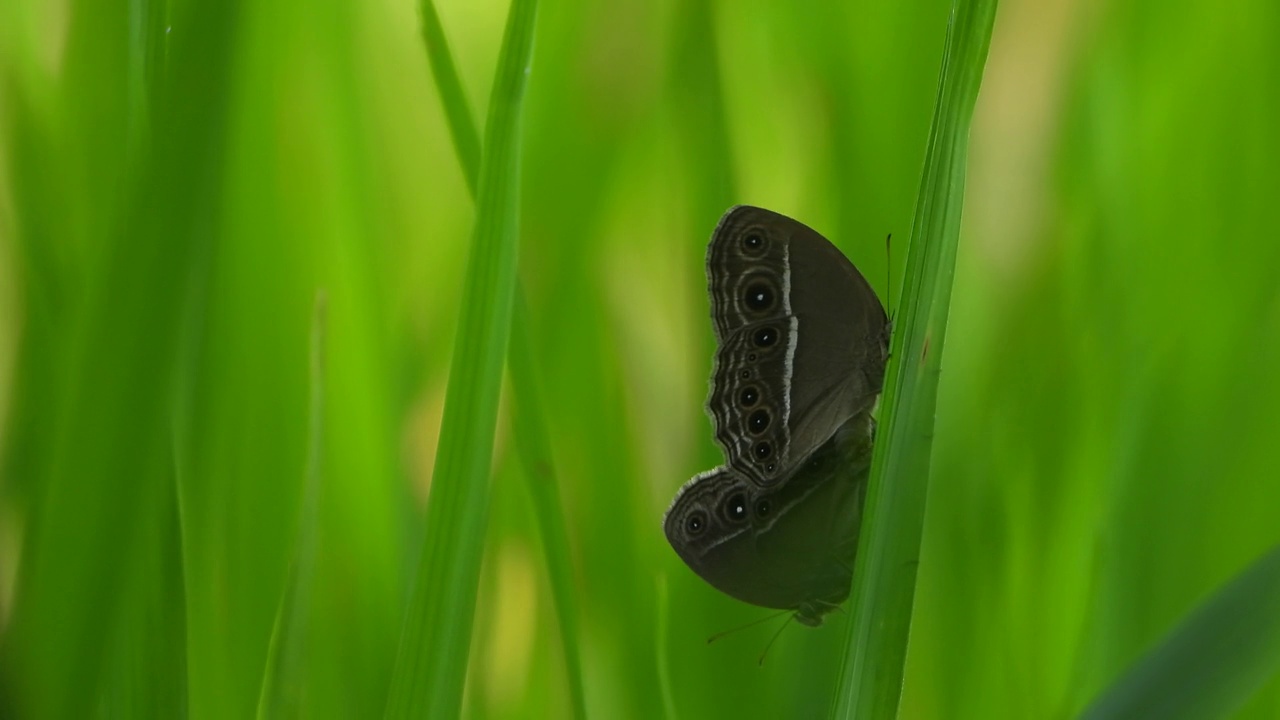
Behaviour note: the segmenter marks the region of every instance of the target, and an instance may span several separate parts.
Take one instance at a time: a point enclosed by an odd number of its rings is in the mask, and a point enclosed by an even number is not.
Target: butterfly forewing
[[[797,318],[780,317],[740,327],[723,340],[716,354],[707,409],[713,420],[716,441],[729,459],[730,466],[759,484],[768,484],[788,462],[785,453],[790,444],[788,428],[791,405],[790,399],[784,391],[786,384],[777,380],[790,373],[794,355]],[[733,458],[750,458],[746,464],[735,463]]]
[[[787,315],[790,289],[790,271],[788,235],[791,229],[776,221],[781,216],[764,209],[738,205],[723,216],[715,229],[707,250],[707,275],[713,325],[718,341],[722,341],[740,327],[753,322]]]
[[[806,225],[785,216],[756,207],[738,206],[726,213],[715,230],[707,253],[707,272],[713,324],[720,346],[713,371],[708,409],[728,465],[758,485],[771,487],[823,442],[848,418],[871,408],[880,389],[886,353],[885,313],[875,294],[853,265],[827,240]]]

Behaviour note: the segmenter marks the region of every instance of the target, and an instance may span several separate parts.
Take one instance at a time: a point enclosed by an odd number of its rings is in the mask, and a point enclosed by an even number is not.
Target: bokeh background
[[[166,8],[85,0],[6,0],[0,14],[0,715],[40,717],[125,707],[134,716],[248,717],[257,709],[275,623],[298,547],[314,547],[310,580],[297,590],[310,616],[296,694],[306,717],[372,717],[381,712],[418,552],[474,211],[423,52],[414,3],[172,1]],[[972,133],[964,225],[941,383],[928,514],[902,708],[907,718],[1068,718],[1208,594],[1280,539],[1280,48],[1280,7],[1271,0],[1124,2],[1117,0],[1003,0]],[[845,615],[816,630],[790,626],[757,666],[775,625],[759,625],[707,645],[707,636],[768,614],[720,595],[684,568],[662,538],[659,519],[679,484],[719,461],[703,409],[712,350],[701,262],[716,218],[733,203],[760,204],[805,220],[841,245],[883,297],[897,291],[936,87],[948,2],[799,2],[676,0],[542,1],[525,115],[520,269],[571,545],[587,705],[594,717],[815,717],[829,706]],[[465,706],[470,717],[563,717],[569,712],[568,683],[537,525],[504,410],[495,451],[494,490]],[[503,0],[441,0],[437,5],[476,118],[483,118],[507,9]],[[322,442],[310,441],[310,341],[317,293],[325,295]],[[1272,682],[1239,716],[1280,716],[1280,684]],[[304,501],[308,477],[318,478],[315,510]]]

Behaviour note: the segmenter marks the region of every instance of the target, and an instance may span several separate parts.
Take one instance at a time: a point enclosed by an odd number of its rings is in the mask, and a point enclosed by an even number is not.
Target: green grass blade
[[[955,0],[948,26],[936,106],[912,231],[898,332],[894,334],[884,398],[885,410],[869,488],[868,507],[852,595],[854,608],[833,708],[834,718],[890,718],[896,715],[905,663],[926,500],[938,380],[959,234],[969,129],[985,62],[996,6],[996,0]]]
[[[324,397],[327,306],[325,295],[320,291],[315,299],[310,352],[310,374],[307,465],[297,543],[272,630],[257,711],[258,719],[306,717],[302,694],[306,673],[307,629],[311,621],[311,597],[316,574],[325,414]]]
[[[661,698],[665,717],[671,720],[678,720],[679,715],[676,709],[671,679],[668,636],[670,624],[670,602],[666,579],[663,575],[657,578],[657,595],[655,626],[656,648],[656,661]]]
[[[669,60],[669,82],[670,104],[680,109],[681,121],[674,124],[680,142],[698,151],[689,155],[698,158],[698,171],[692,174],[695,184],[689,189],[691,216],[696,218],[715,217],[744,198],[739,197],[730,138],[731,130],[724,94],[725,82],[719,65],[715,3],[705,0],[691,0],[677,5]]]
[[[1086,720],[1106,720],[1141,717],[1162,718],[1172,720],[1229,717],[1280,669],[1280,546],[1276,547],[1234,578],[1200,606],[1100,696],[1081,716]]]
[[[224,146],[229,62],[235,5],[188,5],[183,50],[177,53],[157,103],[155,132],[140,142],[138,89],[123,80],[139,77],[137,43],[129,45],[126,17],[110,8],[78,3],[67,42],[67,78],[57,119],[72,156],[50,156],[48,170],[64,183],[62,202],[81,210],[85,231],[49,238],[77,259],[51,267],[49,307],[60,313],[58,359],[43,399],[52,404],[48,434],[30,466],[37,472],[12,617],[0,666],[14,669],[15,705],[20,715],[32,717],[182,717],[188,710],[181,530],[174,491],[170,419],[171,372],[181,318],[182,278],[218,195],[219,151]],[[72,294],[62,269],[75,266],[87,281]]]
[[[492,450],[503,364],[508,340],[517,266],[520,118],[532,49],[537,0],[512,0],[493,87],[480,178],[476,223],[462,301],[460,320],[426,519],[426,540],[402,632],[386,713],[388,718],[415,717],[446,718],[459,715],[467,666],[487,516]]]
[[[478,191],[481,157],[481,147],[478,132],[461,84],[438,13],[432,0],[424,0],[421,4],[423,40],[427,51],[431,72],[442,101],[455,150],[462,168],[469,192],[474,199]]]
[[[575,718],[585,719],[586,710],[579,649],[578,611],[568,535],[551,450],[551,445],[534,365],[534,349],[530,338],[529,315],[522,296],[517,294],[512,332],[512,352],[508,363],[513,385],[514,434],[531,495],[542,541],[558,620]]]
[[[559,495],[559,490],[534,363],[534,349],[530,337],[530,319],[523,289],[517,279],[509,364],[514,400],[513,426],[516,442],[534,503],[534,510],[541,534],[560,630],[575,717],[586,717],[585,700],[578,647],[577,611],[568,536]],[[470,191],[474,200],[480,160],[478,135],[450,53],[448,43],[433,2],[426,0],[422,5],[424,38],[434,79],[446,112],[451,138]]]

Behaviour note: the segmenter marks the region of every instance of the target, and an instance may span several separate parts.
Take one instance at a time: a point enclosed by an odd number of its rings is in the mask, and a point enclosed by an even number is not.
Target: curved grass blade
[[[575,718],[586,718],[585,695],[582,680],[577,627],[577,613],[568,537],[559,496],[557,481],[533,359],[533,346],[529,337],[530,321],[523,288],[517,278],[511,337],[512,346],[508,361],[514,399],[513,424],[517,447],[533,499],[558,618]],[[480,147],[477,131],[459,81],[446,38],[433,2],[426,0],[422,3],[423,33],[433,76],[443,104],[455,150],[470,192],[474,200],[479,175]]]
[[[580,720],[586,718],[585,695],[580,668],[578,614],[567,533],[543,410],[535,369],[528,314],[522,294],[517,294],[511,340],[512,350],[508,364],[513,386],[514,433],[532,498],[544,549],[552,592],[558,618],[574,716]]]
[[[450,718],[460,714],[487,518],[492,453],[502,369],[508,341],[515,285],[518,230],[520,119],[531,56],[537,0],[512,0],[491,98],[484,157],[481,166],[476,224],[463,294],[459,326],[426,519],[426,538],[402,630],[386,711],[387,718],[415,717]]]
[[[183,717],[189,709],[182,530],[175,489],[170,427],[173,365],[178,349],[185,272],[207,238],[219,201],[239,3],[185,3],[177,22],[186,32],[167,63],[147,108],[141,102],[139,79],[156,68],[139,66],[146,53],[136,51],[155,38],[127,33],[131,21],[153,30],[160,3],[127,15],[111,5],[78,4],[67,25],[58,98],[47,117],[65,147],[77,148],[73,156],[52,152],[40,167],[59,184],[58,211],[78,218],[86,232],[73,243],[66,224],[40,216],[31,239],[69,249],[66,258],[40,256],[39,303],[30,336],[41,338],[38,351],[56,350],[59,357],[37,376],[31,398],[49,405],[41,411],[45,438],[30,450],[30,509],[9,625],[0,643],[0,681],[10,693],[1,712],[27,717]],[[59,334],[56,344],[43,342],[49,331]],[[84,173],[84,184],[65,180]],[[47,205],[22,210],[47,211]]]
[[[894,334],[883,404],[885,411],[874,460],[853,591],[853,613],[832,713],[835,718],[891,718],[896,715],[904,668],[925,509],[938,378],[947,321],[960,224],[969,129],[987,53],[997,0],[954,0],[943,53],[938,93],[908,253],[900,331]]]
[[[1219,590],[1192,613],[1090,705],[1081,717],[1087,720],[1109,720],[1123,718],[1146,717],[1186,720],[1229,717],[1280,669],[1280,546],[1275,547]]]
[[[453,144],[473,202],[478,190],[481,156],[479,135],[463,91],[442,25],[432,0],[423,0],[421,7],[423,40],[427,52],[430,68],[444,108]]]
[[[309,419],[307,465],[296,547],[273,626],[256,716],[261,719],[302,717],[306,715],[301,693],[305,680],[307,649],[307,629],[311,619],[311,598],[318,554],[319,515],[324,432],[324,390],[327,304],[325,293],[318,292],[314,304],[311,337]]]

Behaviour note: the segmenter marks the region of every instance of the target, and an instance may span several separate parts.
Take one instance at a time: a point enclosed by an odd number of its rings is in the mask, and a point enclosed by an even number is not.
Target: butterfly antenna
[[[732,628],[714,634],[707,639],[707,643],[710,644],[719,639],[736,632],[770,621],[783,614],[790,612],[790,610],[782,610],[751,622]]]
[[[778,628],[760,656],[757,663],[762,667],[769,651],[786,628],[795,618],[796,613],[792,612],[785,622]]]

